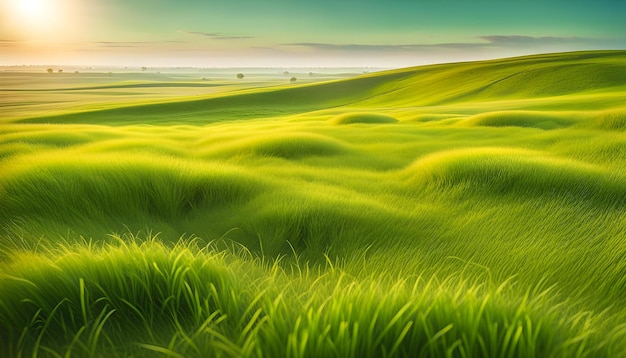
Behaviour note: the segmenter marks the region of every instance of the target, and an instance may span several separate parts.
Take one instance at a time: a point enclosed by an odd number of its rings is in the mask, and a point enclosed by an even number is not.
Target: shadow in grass
[[[331,123],[338,125],[359,124],[390,124],[399,122],[397,119],[389,115],[376,113],[358,112],[360,113],[347,113],[339,115],[331,120]]]

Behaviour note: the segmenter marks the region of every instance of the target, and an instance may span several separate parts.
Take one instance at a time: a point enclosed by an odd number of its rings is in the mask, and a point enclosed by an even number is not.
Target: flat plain
[[[207,356],[324,357],[621,357],[626,348],[626,51],[597,51],[539,55],[488,61],[434,65],[363,74],[346,79],[301,75],[294,84],[285,76],[235,79],[146,73],[62,73],[0,71],[0,356],[65,357],[203,357]]]

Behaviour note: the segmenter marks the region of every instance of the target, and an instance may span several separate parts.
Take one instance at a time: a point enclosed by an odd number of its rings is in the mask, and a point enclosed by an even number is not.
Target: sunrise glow
[[[52,42],[61,38],[66,37],[68,27],[72,26],[72,21],[69,0],[8,0],[8,5],[4,8],[7,23],[14,34],[27,41],[37,41]]]
[[[66,62],[117,65],[252,67],[285,66],[326,67],[349,66],[396,67],[454,61],[464,61],[549,52],[585,50],[622,49],[626,44],[623,16],[625,5],[606,0],[588,7],[584,2],[575,2],[562,6],[552,2],[514,2],[481,1],[425,2],[363,0],[359,2],[320,0],[313,6],[305,2],[282,0],[262,2],[254,0],[222,1],[201,1],[54,0],[0,0],[0,65]]]

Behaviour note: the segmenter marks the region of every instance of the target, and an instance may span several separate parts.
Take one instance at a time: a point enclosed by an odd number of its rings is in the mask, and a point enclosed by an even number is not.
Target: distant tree
[[[64,70],[60,69],[59,68],[58,73],[63,73],[63,71]]]
[[[147,67],[141,67],[142,72],[145,72],[147,69]]]
[[[297,78],[295,77],[291,77],[290,79],[290,83],[293,83],[297,81]]]
[[[79,71],[76,71],[73,73],[78,74],[79,74]]]
[[[235,76],[239,79],[243,79],[244,78],[244,74],[240,73],[239,73]]]
[[[49,68],[46,70],[48,74],[49,72],[50,74],[54,72],[55,71],[51,68]]]
[[[112,72],[109,72],[107,73],[108,77],[112,77]]]
[[[283,74],[285,75],[289,75],[290,74],[289,71],[284,71]]]
[[[309,76],[312,77],[314,76],[314,73],[313,72],[309,72]]]

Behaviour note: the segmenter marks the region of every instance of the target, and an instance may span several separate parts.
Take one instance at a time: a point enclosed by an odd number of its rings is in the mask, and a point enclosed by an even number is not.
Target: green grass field
[[[142,80],[142,75],[96,79],[82,74],[30,74],[20,80],[0,72],[0,252],[0,356],[5,357],[510,357],[626,357],[626,51],[608,51],[541,55],[480,62],[434,65],[367,74],[349,79],[290,84],[285,81],[250,84],[234,81],[211,87],[194,80]]]

